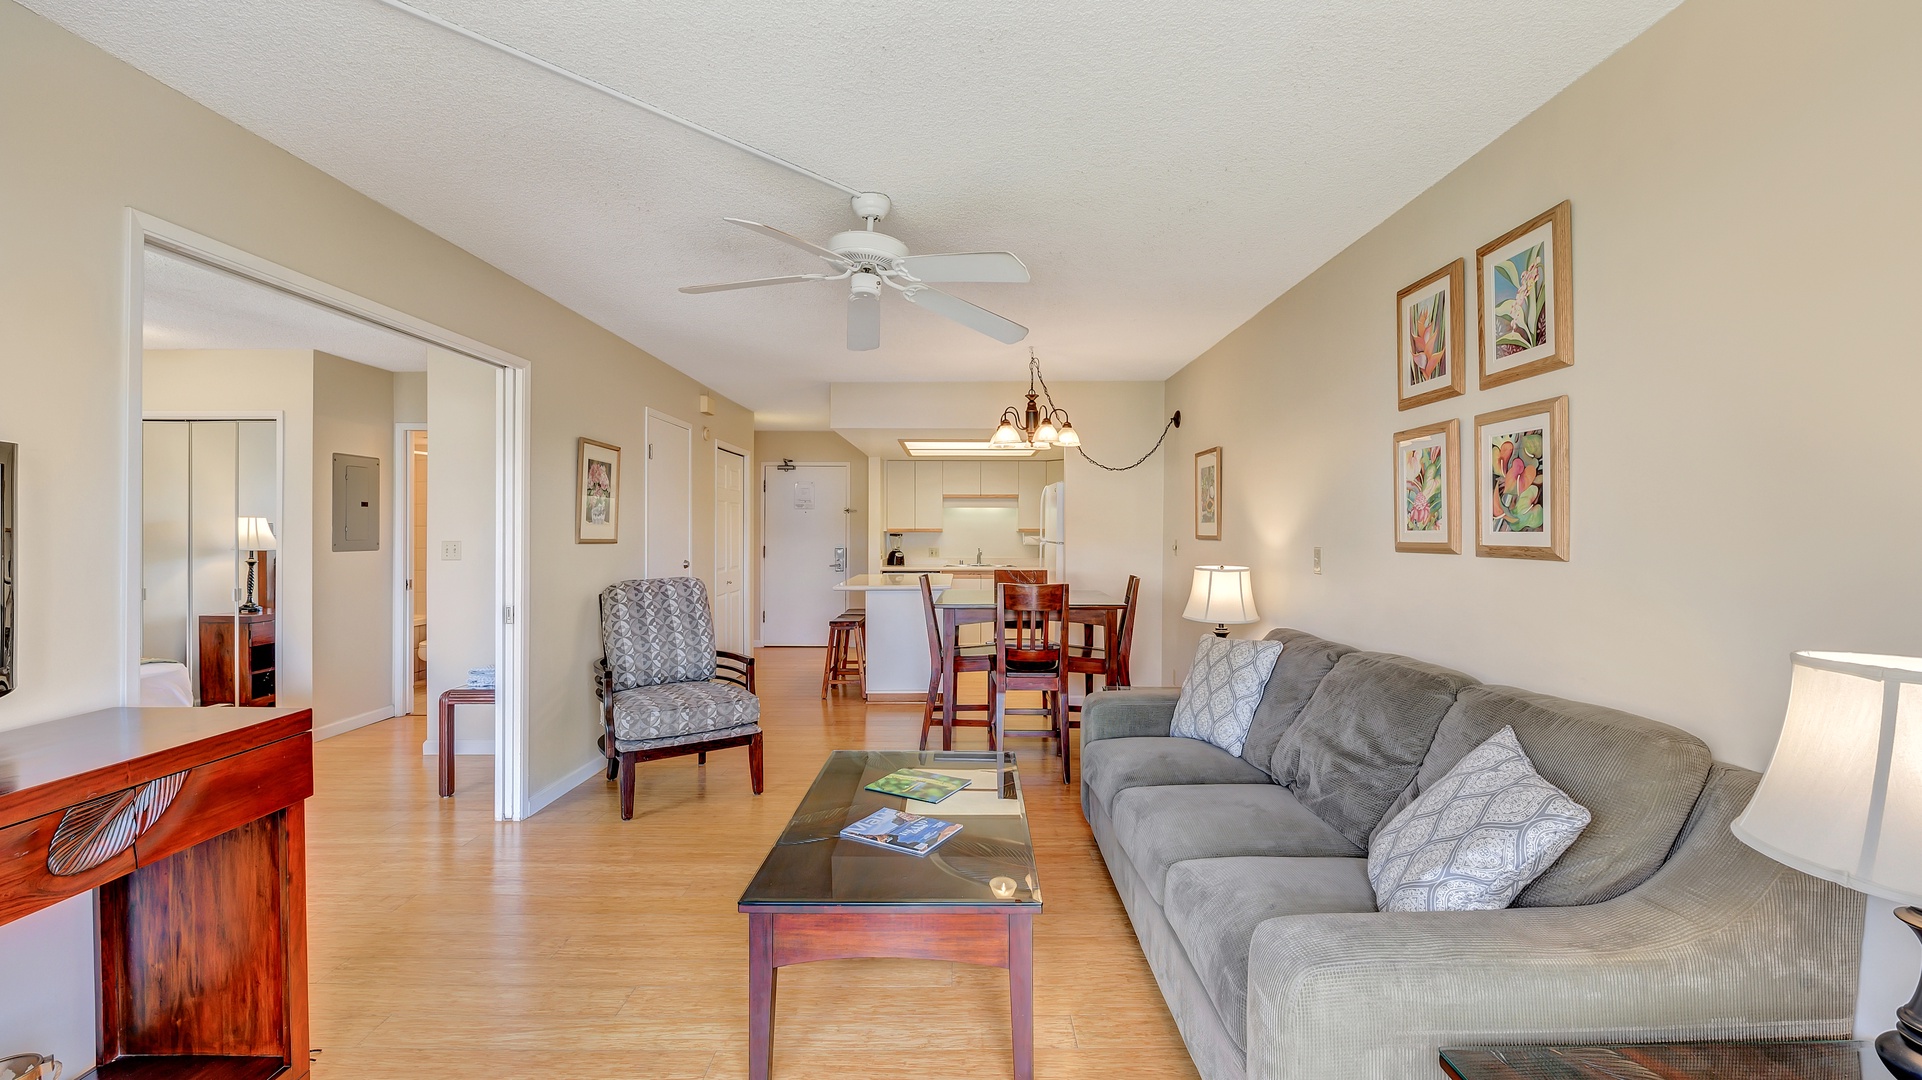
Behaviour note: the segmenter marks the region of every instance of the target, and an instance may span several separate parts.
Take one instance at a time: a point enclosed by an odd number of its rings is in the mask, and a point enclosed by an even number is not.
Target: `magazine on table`
[[[881,777],[866,785],[866,790],[932,803],[938,803],[971,783],[969,779],[922,769],[904,768]]]
[[[839,834],[843,838],[874,846],[904,851],[922,857],[962,829],[961,824],[908,813],[892,808],[883,808],[842,829]]]

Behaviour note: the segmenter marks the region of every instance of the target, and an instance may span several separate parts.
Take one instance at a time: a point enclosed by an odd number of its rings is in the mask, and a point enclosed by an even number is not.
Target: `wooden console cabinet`
[[[310,710],[123,707],[0,733],[0,925],[82,892],[96,889],[100,1010],[97,1080],[300,1080],[309,1074],[304,805],[313,790]]]
[[[256,614],[203,615],[199,617],[200,704],[204,705],[233,704],[245,707],[273,706],[275,702],[275,614],[271,610]],[[234,699],[237,684],[240,700]]]

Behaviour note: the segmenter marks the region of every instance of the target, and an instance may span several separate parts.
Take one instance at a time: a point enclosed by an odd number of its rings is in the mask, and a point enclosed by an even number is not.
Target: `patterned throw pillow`
[[[1511,728],[1506,726],[1468,754],[1396,816],[1380,834],[1367,855],[1367,871],[1381,911],[1450,911],[1503,909],[1571,846],[1591,820],[1591,813],[1537,773]]]
[[[1234,640],[1206,635],[1199,644],[1193,668],[1185,680],[1175,710],[1170,734],[1207,741],[1233,755],[1240,755],[1254,715],[1284,644],[1276,640]]]

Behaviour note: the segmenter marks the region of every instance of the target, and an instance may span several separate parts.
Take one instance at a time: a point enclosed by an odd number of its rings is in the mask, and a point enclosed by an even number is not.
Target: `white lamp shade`
[[[277,542],[268,519],[261,517],[239,517],[237,521],[237,547],[242,551],[277,550]]]
[[[1904,903],[1922,904],[1922,759],[1922,659],[1862,654],[1796,652],[1787,713],[1774,756],[1757,792],[1731,831],[1749,846],[1789,866],[1854,889]]]
[[[1244,566],[1199,566],[1195,568],[1190,597],[1183,613],[1183,619],[1212,624],[1243,624],[1256,621],[1259,617],[1256,609],[1250,569]]]

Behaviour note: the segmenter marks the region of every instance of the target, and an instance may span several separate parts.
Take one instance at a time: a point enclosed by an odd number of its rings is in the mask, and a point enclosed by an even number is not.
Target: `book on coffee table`
[[[970,779],[914,768],[903,768],[881,777],[866,785],[866,790],[932,803],[938,803],[971,783]]]
[[[922,857],[963,828],[961,824],[913,814],[891,808],[883,808],[842,829],[838,835],[844,838],[870,845],[904,851]]]

